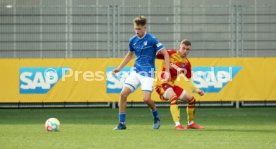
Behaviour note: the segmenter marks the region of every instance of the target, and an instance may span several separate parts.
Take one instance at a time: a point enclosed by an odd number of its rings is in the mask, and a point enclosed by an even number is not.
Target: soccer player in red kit
[[[170,111],[173,119],[175,123],[175,130],[196,129],[203,129],[204,127],[199,125],[194,122],[195,109],[195,105],[196,99],[189,93],[185,90],[178,86],[174,84],[177,78],[180,74],[184,74],[188,81],[186,81],[191,88],[193,92],[195,92],[202,96],[203,96],[205,92],[196,87],[191,78],[192,77],[191,68],[191,64],[188,59],[187,56],[191,50],[191,42],[187,40],[183,40],[180,44],[178,50],[168,50],[170,58],[170,72],[171,78],[169,81],[165,81],[163,74],[157,76],[157,80],[155,88],[156,92],[160,95],[161,100],[170,101]],[[180,122],[180,110],[178,106],[179,101],[187,101],[187,106],[186,110],[187,114],[187,119],[188,123],[186,128]],[[160,53],[161,54],[157,54],[157,59],[163,59],[164,56]],[[165,70],[164,63],[161,70],[163,71]]]

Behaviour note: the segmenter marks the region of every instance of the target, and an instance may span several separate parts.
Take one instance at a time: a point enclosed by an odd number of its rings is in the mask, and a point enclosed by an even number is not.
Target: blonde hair
[[[185,39],[181,41],[181,44],[185,44],[187,46],[191,46],[191,42],[189,40]]]
[[[145,26],[147,24],[147,20],[145,16],[138,16],[133,20],[133,24],[134,23],[137,25]]]

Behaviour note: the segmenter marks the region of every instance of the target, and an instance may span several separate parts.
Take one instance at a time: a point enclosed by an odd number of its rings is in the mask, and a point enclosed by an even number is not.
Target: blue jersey
[[[150,77],[154,77],[155,67],[155,59],[156,53],[160,50],[164,48],[163,44],[159,42],[157,38],[155,38],[152,34],[148,33],[145,33],[144,37],[141,38],[136,35],[129,39],[129,49],[130,51],[134,51],[135,53],[136,60],[135,61],[134,70],[141,75]]]

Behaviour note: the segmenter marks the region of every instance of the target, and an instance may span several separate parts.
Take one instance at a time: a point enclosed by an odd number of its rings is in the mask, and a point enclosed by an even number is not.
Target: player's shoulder
[[[149,33],[146,34],[146,39],[149,40],[153,41],[158,40],[153,34]]]
[[[154,35],[148,32],[146,34],[148,38],[156,38]]]
[[[132,42],[137,39],[137,35],[133,35],[130,39],[129,37],[129,42]]]
[[[174,49],[168,49],[167,51],[170,56],[177,53],[178,52]]]

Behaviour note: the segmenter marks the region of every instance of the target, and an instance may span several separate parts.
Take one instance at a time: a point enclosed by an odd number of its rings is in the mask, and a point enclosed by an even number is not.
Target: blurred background
[[[114,57],[123,57],[128,50],[128,40],[133,34],[132,20],[135,16],[144,15],[148,18],[149,23],[148,30],[152,33],[168,48],[177,48],[179,41],[185,38],[191,39],[193,46],[193,50],[190,57],[269,57],[276,56],[276,1],[272,0],[264,0],[260,1],[254,0],[195,0],[191,1],[187,0],[174,0],[170,1],[166,0],[0,0],[0,58],[80,58],[87,57],[91,58]]]

